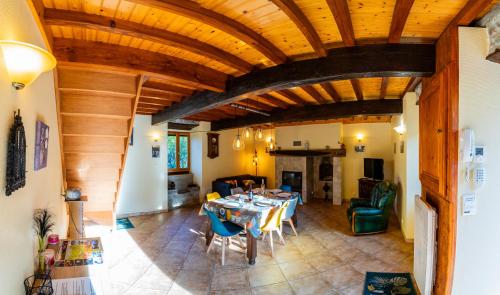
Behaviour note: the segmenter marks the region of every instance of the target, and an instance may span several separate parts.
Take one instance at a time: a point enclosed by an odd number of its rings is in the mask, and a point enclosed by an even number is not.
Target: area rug
[[[129,218],[120,218],[116,220],[116,224],[117,230],[128,229],[134,228],[134,226],[130,220]]]
[[[363,295],[368,295],[417,295],[415,288],[413,284],[411,274],[409,273],[396,273],[374,272],[367,272],[365,280],[364,290]]]

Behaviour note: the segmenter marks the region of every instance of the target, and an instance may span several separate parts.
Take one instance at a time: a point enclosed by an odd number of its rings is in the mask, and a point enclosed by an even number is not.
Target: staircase
[[[84,207],[84,213],[87,218],[96,220],[101,224],[112,225],[121,177],[124,165],[135,112],[142,83],[142,76],[136,74],[97,71],[87,67],[82,67],[74,64],[68,65],[63,64],[58,66],[58,77],[60,129],[61,135],[63,168],[65,177],[65,183],[68,188],[76,187],[82,189],[82,194],[87,196],[88,200]]]

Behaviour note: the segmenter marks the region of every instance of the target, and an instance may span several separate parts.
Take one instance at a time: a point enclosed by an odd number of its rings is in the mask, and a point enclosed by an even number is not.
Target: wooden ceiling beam
[[[394,8],[388,40],[389,43],[400,43],[401,37],[409,14],[415,0],[397,0]]]
[[[246,106],[255,108],[260,110],[269,111],[273,110],[273,107],[269,105],[259,102],[251,98],[245,98],[247,99],[240,100],[238,103],[238,104],[246,107]]]
[[[182,96],[178,95],[176,95],[160,90],[148,88],[143,87],[141,93],[141,97],[145,97],[149,98],[160,99],[177,102],[181,101]]]
[[[146,97],[140,97],[139,100],[139,102],[163,106],[168,106],[172,105],[172,102],[170,101],[159,99],[154,99]]]
[[[54,9],[45,9],[45,23],[48,25],[77,27],[90,29],[123,35],[138,38],[188,51],[204,57],[207,57],[241,72],[246,73],[252,69],[253,65],[238,57],[209,44],[175,33],[141,24],[113,18],[74,11]]]
[[[328,100],[327,100],[311,85],[307,85],[301,87],[304,91],[310,95],[313,99],[317,101],[317,103],[322,104],[328,103]]]
[[[259,70],[228,80],[225,93],[217,93],[208,91],[200,92],[186,98],[181,102],[154,116],[153,125],[187,116],[191,114],[233,102],[245,96],[256,95],[276,91],[281,94],[285,89],[336,80],[341,80],[371,77],[392,77],[431,76],[435,71],[435,46],[426,44],[383,44],[354,47],[337,48],[331,51],[327,57],[293,62]]]
[[[326,91],[335,102],[341,102],[342,100],[340,96],[333,86],[328,82],[325,82],[320,84],[322,88]]]
[[[347,0],[327,0],[327,3],[333,15],[344,44],[346,46],[355,46],[356,44],[354,31],[351,19]]]
[[[144,50],[129,47],[70,39],[56,39],[54,41],[54,54],[58,61],[78,63],[120,68],[152,76],[156,75],[166,79],[170,79],[179,83],[214,91],[223,91],[225,88],[225,82],[228,76],[223,73],[198,64],[177,58]]]
[[[147,81],[148,82],[144,83],[142,89],[154,89],[163,91],[169,93],[174,94],[178,94],[183,96],[190,95],[193,93],[192,89],[185,88],[174,85],[166,84],[157,82]]]
[[[387,77],[383,77],[381,81],[380,94],[379,98],[381,99],[385,99],[386,98],[388,82],[389,78]]]
[[[213,131],[216,131],[255,125],[274,123],[285,123],[318,120],[325,120],[339,118],[343,118],[361,115],[390,115],[402,113],[402,100],[375,100],[357,101],[343,102],[334,104],[320,105],[313,105],[302,107],[292,108],[285,110],[277,110],[271,113],[269,117],[256,114],[252,114],[242,118],[221,120],[222,121],[213,122],[211,127]]]
[[[283,108],[285,109],[289,107],[290,105],[284,101],[276,97],[269,94],[262,94],[258,97],[278,107]]]
[[[349,81],[351,82],[351,84],[356,96],[357,100],[363,100],[364,98],[359,81],[358,79],[353,79]]]
[[[399,97],[402,98],[403,98],[407,92],[411,92],[415,90],[416,86],[421,82],[421,78],[420,78],[415,77],[411,78],[401,96]]]
[[[271,0],[277,6],[292,20],[308,41],[316,53],[317,56],[322,57],[326,56],[327,52],[323,45],[321,39],[313,26],[306,16],[293,0]]]
[[[223,105],[225,106],[220,106],[216,109],[219,109],[226,113],[226,114],[234,116],[246,116],[248,113],[249,112],[241,109],[239,109],[235,108],[228,105]]]
[[[129,0],[127,1],[163,10],[195,20],[204,23],[233,36],[243,41],[257,50],[277,65],[283,63],[288,59],[286,55],[268,40],[246,26],[239,22],[222,14],[216,12],[205,8],[193,1],[163,0]]]
[[[467,26],[472,23],[477,16],[485,9],[486,9],[493,0],[469,0],[465,5],[449,24],[448,26]]]
[[[301,97],[292,91],[288,89],[282,89],[284,90],[279,90],[275,92],[294,102],[296,105],[301,106],[308,104],[308,102],[306,101]]]

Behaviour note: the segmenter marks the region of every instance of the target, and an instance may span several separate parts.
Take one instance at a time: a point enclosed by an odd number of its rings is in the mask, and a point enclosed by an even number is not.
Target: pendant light
[[[244,147],[244,141],[241,137],[238,128],[238,133],[234,139],[233,142],[233,149],[238,151],[243,149]]]
[[[275,147],[275,145],[273,141],[272,136],[269,140],[268,147],[270,151],[274,151]]]
[[[258,141],[263,141],[264,139],[264,135],[263,130],[260,126],[255,133],[255,140]]]
[[[244,131],[243,135],[245,140],[249,140],[251,137],[251,132],[250,127],[247,126]],[[247,103],[247,109],[249,105],[248,102],[248,97],[246,101]]]

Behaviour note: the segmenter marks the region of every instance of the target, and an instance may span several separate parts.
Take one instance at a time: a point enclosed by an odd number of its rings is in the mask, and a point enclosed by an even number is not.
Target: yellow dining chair
[[[271,217],[268,218],[265,224],[260,228],[263,233],[263,237],[262,241],[266,240],[265,239],[267,234],[269,234],[269,242],[271,250],[271,256],[274,257],[273,240],[273,232],[276,232],[278,235],[281,243],[284,245],[285,243],[281,233],[281,219],[284,211],[288,206],[290,202],[287,201],[280,207],[273,212]]]
[[[222,197],[220,195],[218,192],[212,192],[214,193],[210,193],[206,195],[207,201],[213,201],[218,199]]]

